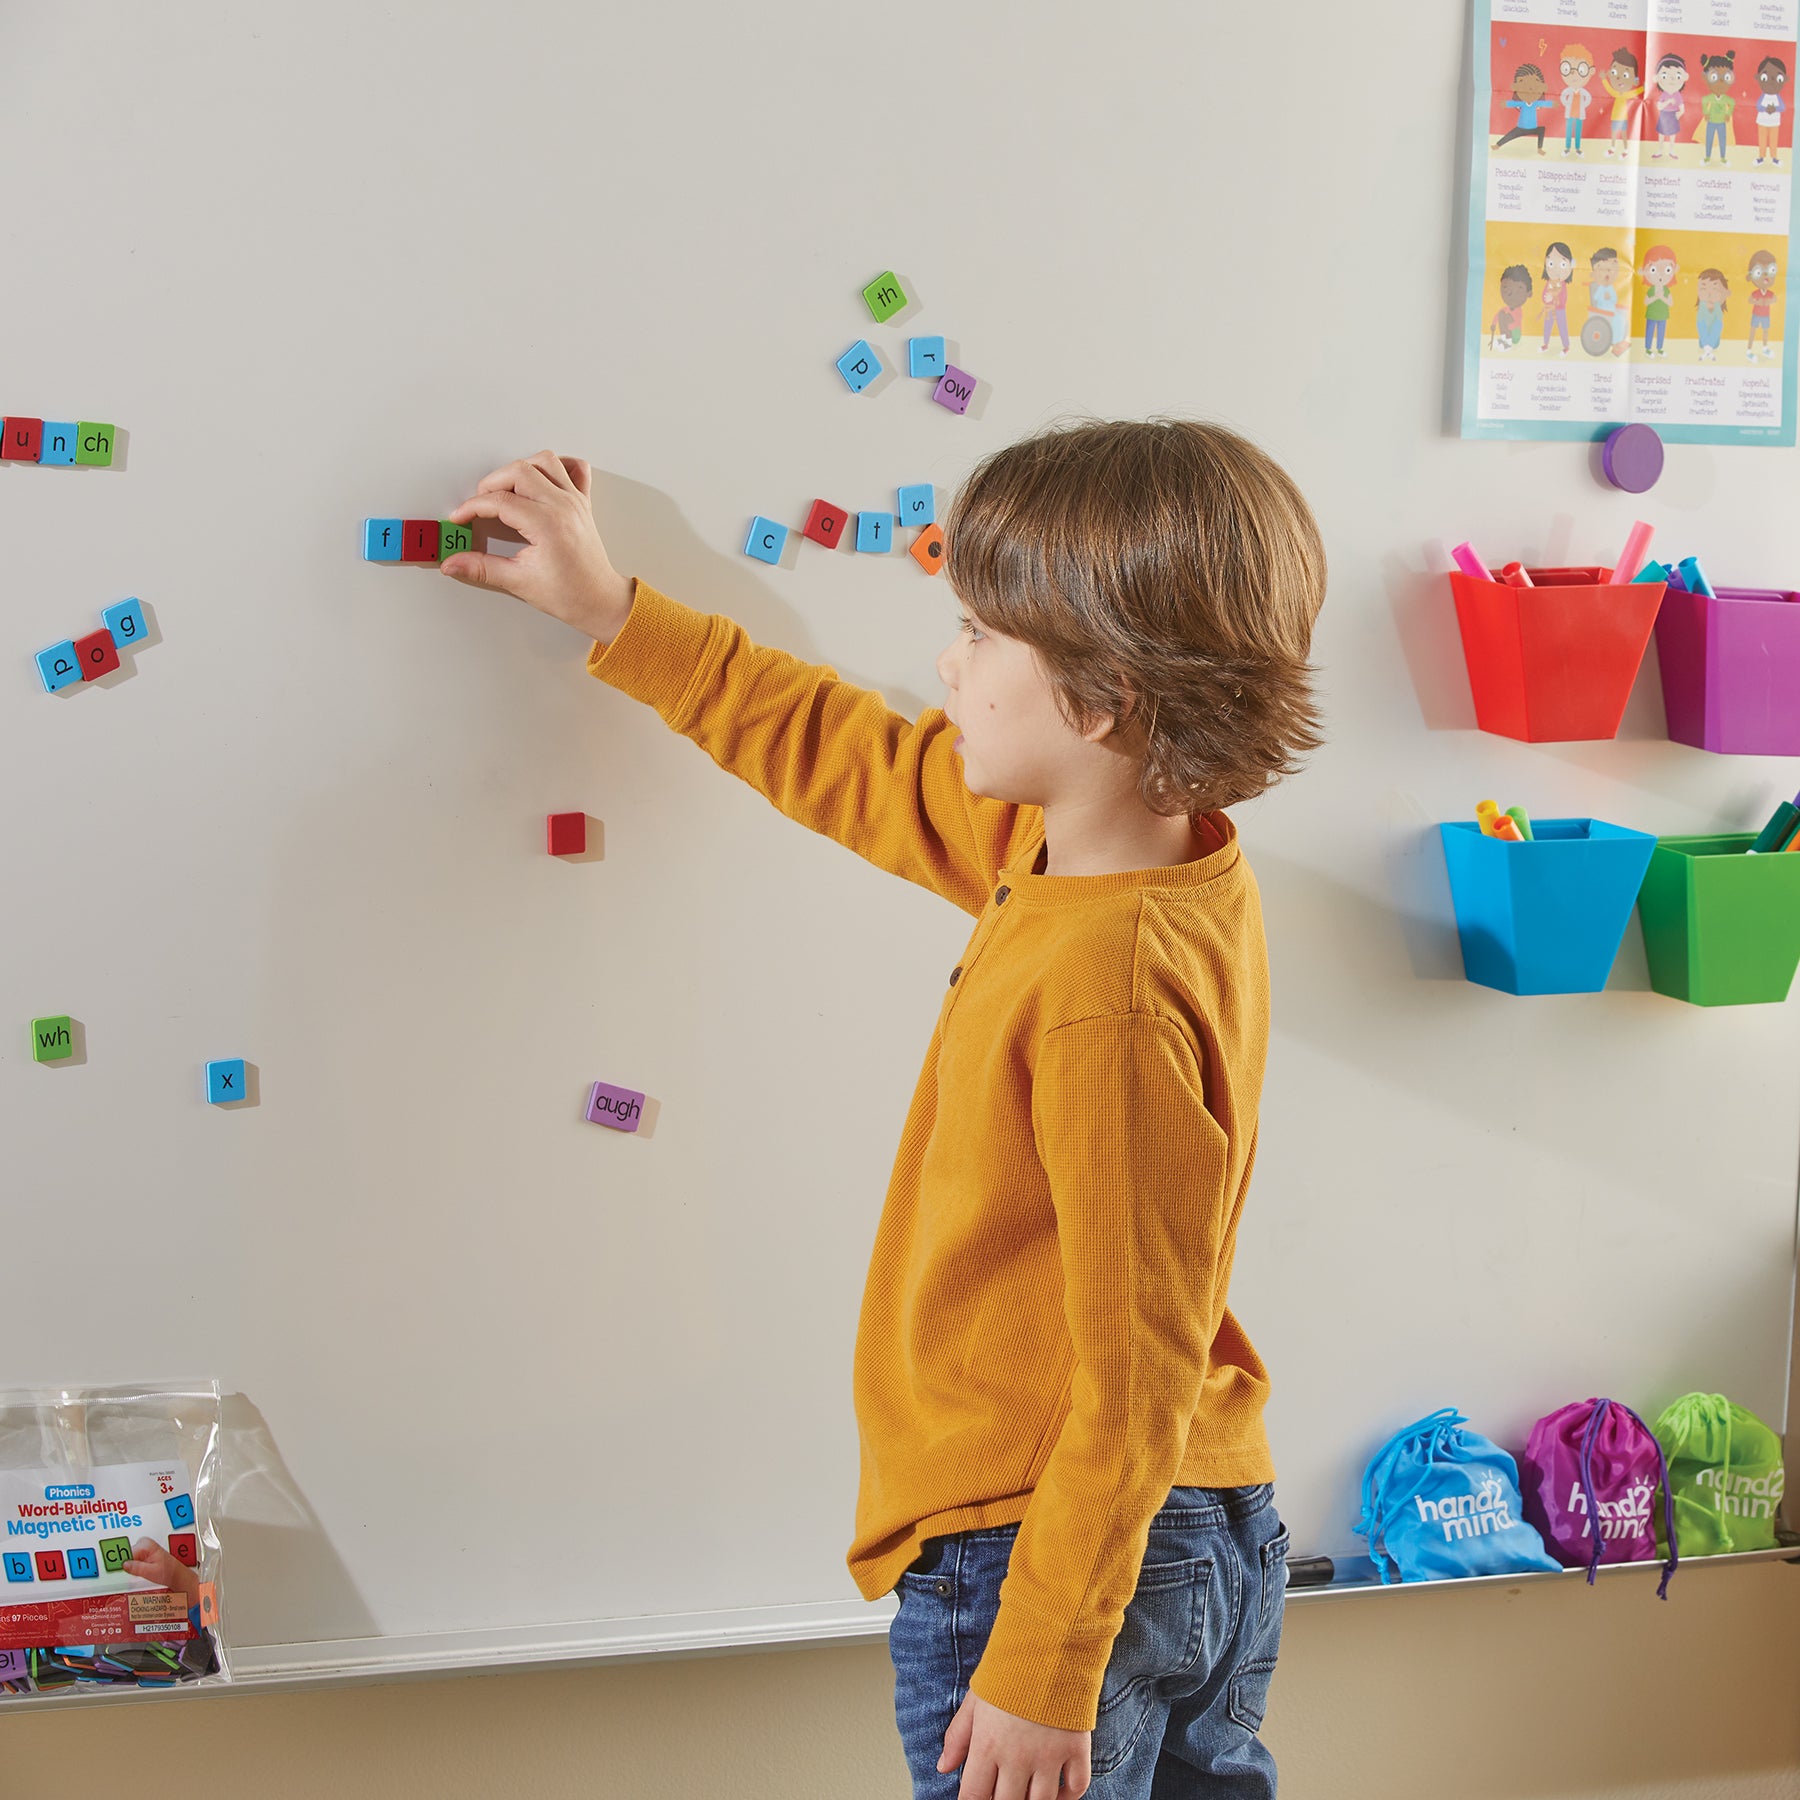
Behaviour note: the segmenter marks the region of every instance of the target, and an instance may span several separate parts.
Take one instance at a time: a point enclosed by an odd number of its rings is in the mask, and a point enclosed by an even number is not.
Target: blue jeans
[[[1714,138],[1716,132],[1719,152],[1722,159],[1728,156],[1726,127],[1724,123],[1708,121],[1706,129],[1704,156],[1703,160],[1710,160],[1713,153]]]
[[[1274,1760],[1259,1737],[1283,1625],[1289,1534],[1276,1513],[1272,1484],[1235,1488],[1175,1487],[1151,1523],[1141,1574],[1106,1665],[1091,1742],[1089,1800],[1267,1800],[1277,1792]],[[966,1767],[937,1771],[947,1732],[991,1633],[1018,1523],[928,1538],[923,1553],[897,1583],[900,1605],[889,1630],[897,1721],[917,1800],[956,1800]]]

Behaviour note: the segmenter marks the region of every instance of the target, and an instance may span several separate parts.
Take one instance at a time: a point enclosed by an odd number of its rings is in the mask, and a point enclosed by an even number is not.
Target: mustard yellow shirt
[[[690,609],[640,580],[627,624],[588,657],[589,672],[642,702],[794,820],[974,915],[974,933],[947,981],[876,1232],[857,1329],[853,1385],[862,1464],[849,1569],[865,1599],[888,1595],[929,1536],[1019,1521],[994,1628],[969,1685],[1001,1709],[1062,1730],[1092,1730],[1105,1666],[1138,1578],[1152,1518],[1174,1485],[1241,1486],[1275,1479],[1263,1419],[1268,1373],[1225,1302],[1235,1242],[1253,1163],[1269,1021],[1269,982],[1258,889],[1224,812],[1196,821],[1218,847],[1189,863],[1113,874],[1053,877],[1041,872],[1042,809],[980,797],[968,790],[942,708],[909,721],[831,669],[752,642],[735,621]]]

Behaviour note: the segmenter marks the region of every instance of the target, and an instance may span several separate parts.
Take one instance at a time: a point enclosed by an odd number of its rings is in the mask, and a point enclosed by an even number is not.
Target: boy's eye
[[[967,615],[959,615],[959,625],[961,629],[968,632],[972,637],[981,635],[979,627]]]

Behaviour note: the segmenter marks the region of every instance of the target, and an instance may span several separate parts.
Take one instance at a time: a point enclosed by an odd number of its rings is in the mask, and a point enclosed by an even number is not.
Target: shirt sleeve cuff
[[[1098,1701],[1114,1640],[1108,1636],[1076,1635],[1003,1600],[969,1688],[990,1705],[1044,1726],[1067,1731],[1093,1731],[1097,1720]]]
[[[712,616],[682,604],[640,580],[634,580],[634,601],[625,623],[609,645],[594,643],[586,662],[589,673],[655,709],[672,726],[680,729],[684,704],[702,664],[716,624]]]

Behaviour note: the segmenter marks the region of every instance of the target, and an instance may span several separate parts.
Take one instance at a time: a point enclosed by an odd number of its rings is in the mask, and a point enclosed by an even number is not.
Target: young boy
[[[974,935],[948,979],[875,1237],[854,1352],[861,1479],[849,1566],[865,1599],[900,1592],[890,1636],[899,1728],[918,1797],[1081,1796],[1136,1800],[1215,1777],[1240,1796],[1274,1795],[1274,1762],[1257,1737],[1280,1639],[1287,1545],[1262,1416],[1270,1381],[1225,1298],[1255,1148],[1270,991],[1257,888],[1224,806],[1257,796],[1319,742],[1307,656],[1326,571],[1311,511],[1283,470],[1236,434],[1206,423],[1151,420],[1056,429],[993,454],[974,471],[947,516],[945,573],[967,616],[937,663],[947,700],[909,723],[881,698],[615,571],[594,525],[588,464],[544,452],[492,472],[449,518],[499,520],[527,541],[514,558],[462,552],[441,565],[450,577],[515,595],[593,638],[589,672],[644,703],[795,820],[975,915]]]

